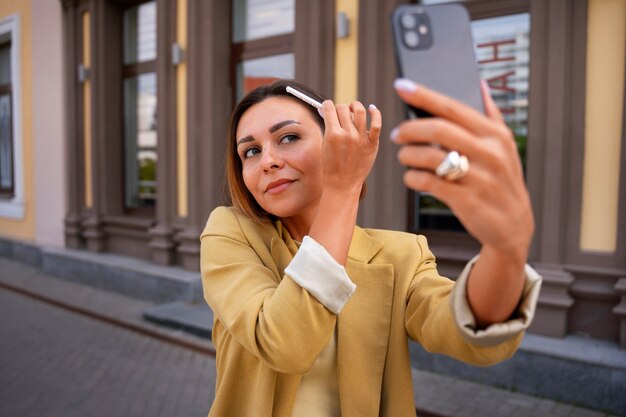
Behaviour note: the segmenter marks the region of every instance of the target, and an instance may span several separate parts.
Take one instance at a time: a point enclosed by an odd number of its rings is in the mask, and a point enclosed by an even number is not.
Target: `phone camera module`
[[[404,33],[404,41],[409,48],[414,48],[418,46],[419,44],[419,36],[417,32],[413,31],[408,31]]]
[[[417,21],[416,16],[410,13],[406,13],[401,16],[401,24],[404,29],[413,29],[417,25]]]
[[[432,33],[430,25],[430,21],[427,14],[421,10],[417,12],[408,12],[404,13],[399,16],[399,34],[405,46],[410,49],[429,49],[432,43]]]

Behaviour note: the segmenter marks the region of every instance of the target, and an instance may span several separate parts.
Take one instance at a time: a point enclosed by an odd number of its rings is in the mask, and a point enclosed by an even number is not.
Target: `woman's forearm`
[[[526,253],[506,253],[483,246],[479,258],[471,270],[467,285],[468,301],[479,327],[484,327],[494,323],[506,321],[516,309],[520,299],[524,284],[524,270],[526,259]]]
[[[358,193],[356,190],[350,193],[341,193],[326,191],[322,194],[319,207],[309,232],[309,236],[323,246],[338,263],[345,266],[352,238],[354,227],[356,223],[360,191]]]

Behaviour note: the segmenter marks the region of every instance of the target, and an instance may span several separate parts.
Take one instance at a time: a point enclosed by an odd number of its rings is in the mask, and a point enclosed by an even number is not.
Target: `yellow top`
[[[337,372],[337,352],[336,329],[335,332],[327,346],[326,346],[309,372],[303,376],[295,399],[293,413],[292,417],[341,417]]]

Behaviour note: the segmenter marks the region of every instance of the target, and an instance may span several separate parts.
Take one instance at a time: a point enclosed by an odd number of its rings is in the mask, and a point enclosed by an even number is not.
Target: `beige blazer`
[[[453,308],[451,300],[460,298],[462,304],[466,272],[456,281],[464,286],[453,295],[455,283],[437,273],[435,261],[424,237],[401,232],[355,228],[346,266],[347,274],[357,286],[357,290],[337,317],[283,272],[298,249],[280,221],[258,223],[236,213],[232,208],[221,207],[214,210],[201,237],[201,270],[205,298],[215,315],[213,341],[216,347],[217,380],[215,400],[208,416],[239,417],[290,416],[301,376],[311,368],[337,327],[338,377],[342,417],[388,416],[392,417],[415,416],[408,338],[415,340],[428,351],[445,354],[471,364],[491,365],[510,357],[515,351],[532,316],[532,308],[522,308],[511,321],[481,332],[473,339],[470,316],[455,320],[453,312],[467,307]],[[523,305],[535,303],[539,283],[527,281]]]

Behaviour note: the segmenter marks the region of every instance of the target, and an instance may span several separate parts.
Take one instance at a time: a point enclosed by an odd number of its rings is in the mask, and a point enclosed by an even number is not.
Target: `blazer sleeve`
[[[467,363],[480,366],[489,366],[509,358],[514,354],[521,341],[529,320],[526,320],[523,326],[517,322],[518,312],[514,313],[510,322],[496,324],[488,327],[476,337],[473,333],[471,311],[462,310],[468,306],[460,298],[465,296],[465,285],[470,266],[464,272],[456,283],[450,279],[440,276],[437,270],[434,256],[428,247],[425,237],[417,236],[418,251],[421,257],[407,295],[407,307],[405,317],[405,326],[410,337],[419,343],[429,352],[444,354]],[[522,301],[521,306],[529,305]],[[531,304],[537,300],[530,300]],[[525,297],[529,292],[525,291]]]
[[[201,236],[201,272],[204,296],[215,315],[230,336],[267,366],[281,373],[302,374],[309,370],[332,336],[337,317],[288,275],[278,277],[269,264],[272,260],[268,250],[261,244],[261,238],[242,227],[239,219],[232,209],[219,208],[213,211]]]
[[[465,339],[471,343],[486,346],[494,345],[504,342],[512,336],[525,331],[530,325],[534,316],[541,286],[542,278],[531,266],[525,264],[525,282],[521,298],[516,310],[507,321],[493,324],[484,329],[477,329],[476,321],[468,301],[467,288],[468,275],[479,256],[475,256],[466,266],[456,281],[450,300],[457,327]]]

